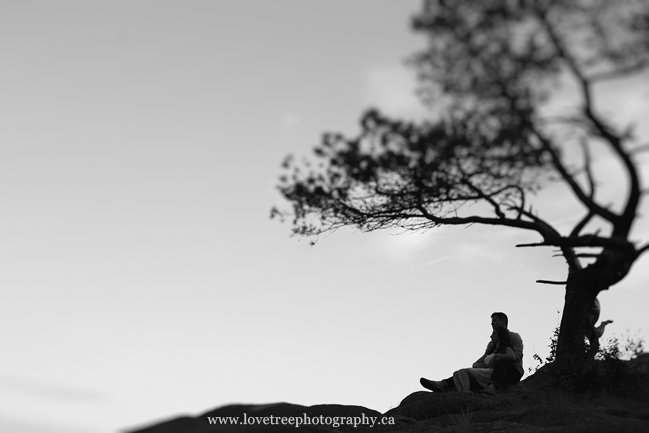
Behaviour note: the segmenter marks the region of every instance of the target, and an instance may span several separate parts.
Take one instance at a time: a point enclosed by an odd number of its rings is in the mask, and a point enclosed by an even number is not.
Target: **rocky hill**
[[[495,396],[451,392],[440,394],[420,390],[409,395],[396,407],[383,414],[361,406],[326,405],[306,406],[286,403],[263,405],[231,405],[218,408],[195,417],[181,417],[129,432],[135,433],[282,432],[322,433],[337,432],[476,432],[581,432],[585,433],[634,432],[649,432],[649,354],[643,354],[636,359],[618,365],[615,380],[595,392],[576,393],[552,386],[542,370],[517,385],[505,388]]]

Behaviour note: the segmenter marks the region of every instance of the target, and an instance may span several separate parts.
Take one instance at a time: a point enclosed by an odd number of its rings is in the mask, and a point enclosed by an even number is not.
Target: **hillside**
[[[277,432],[291,431],[320,433],[331,432],[475,432],[563,432],[604,433],[649,432],[649,354],[646,353],[633,360],[618,364],[615,380],[598,390],[581,393],[570,392],[551,385],[546,371],[541,370],[517,385],[505,388],[496,396],[450,392],[441,394],[424,391],[417,391],[404,398],[399,405],[383,414],[365,407],[330,404],[306,407],[297,404],[279,403],[264,405],[230,405],[218,408],[194,417],[184,416],[128,432],[140,433]],[[233,425],[235,417],[239,424]]]

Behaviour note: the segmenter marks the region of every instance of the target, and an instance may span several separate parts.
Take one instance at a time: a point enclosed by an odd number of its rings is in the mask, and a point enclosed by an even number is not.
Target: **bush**
[[[627,334],[624,338],[611,337],[604,341],[593,360],[585,360],[576,365],[555,365],[556,351],[559,332],[558,326],[554,331],[549,347],[551,351],[544,361],[536,352],[533,357],[539,364],[533,368],[529,368],[530,373],[535,373],[542,369],[547,370],[553,379],[554,386],[564,390],[579,393],[604,393],[621,397],[626,397],[636,395],[640,385],[636,373],[627,368],[627,361],[636,357],[644,352],[644,340],[636,335],[632,337]]]
[[[594,358],[599,361],[624,360],[634,359],[644,351],[644,340],[636,334],[633,338],[629,335],[627,329],[627,335],[622,339],[615,336],[608,338],[600,347]],[[555,361],[557,345],[559,333],[559,327],[555,327],[549,346],[550,352],[544,361],[536,352],[531,357],[538,362],[537,366],[528,368],[529,373],[534,373],[544,366],[551,364]]]

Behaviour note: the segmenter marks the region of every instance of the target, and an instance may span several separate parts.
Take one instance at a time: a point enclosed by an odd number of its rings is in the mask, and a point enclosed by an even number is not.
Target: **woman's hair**
[[[510,346],[511,348],[510,333],[506,328],[498,328],[494,331],[497,333],[497,342],[495,352],[500,353],[505,353],[505,349]]]

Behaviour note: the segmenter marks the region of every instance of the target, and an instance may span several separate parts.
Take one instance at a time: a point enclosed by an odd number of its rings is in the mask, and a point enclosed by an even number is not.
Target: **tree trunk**
[[[588,331],[588,310],[595,298],[588,286],[587,278],[583,271],[577,271],[568,276],[568,281],[566,285],[566,293],[565,300],[557,344],[557,362],[569,366],[575,366],[586,359],[586,348],[584,337]]]
[[[627,274],[637,255],[633,247],[630,243],[628,249],[606,250],[598,257],[597,261],[582,269],[570,269],[567,281],[564,308],[557,345],[556,360],[558,365],[572,369],[580,367],[588,359],[592,359],[599,348],[598,338],[594,328],[599,315],[593,316],[590,311],[599,293],[620,281]],[[585,341],[587,337],[590,342],[590,350],[588,350]]]
[[[599,292],[598,288],[593,286],[593,282],[587,268],[570,272],[566,287],[565,300],[557,345],[556,362],[571,368],[576,367],[588,357],[585,341],[585,337],[590,335],[592,327],[589,318],[589,310]]]

